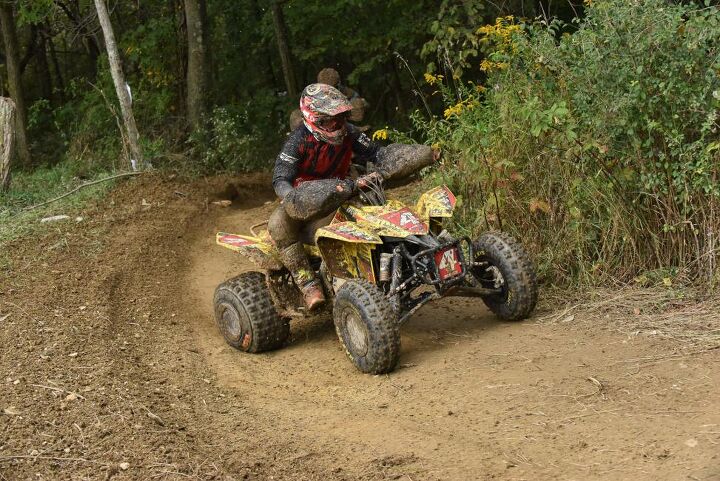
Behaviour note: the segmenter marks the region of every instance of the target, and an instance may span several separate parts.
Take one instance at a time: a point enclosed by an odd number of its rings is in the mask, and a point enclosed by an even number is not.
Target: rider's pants
[[[315,279],[315,274],[309,263],[302,244],[311,244],[314,240],[314,235],[317,229],[329,224],[333,215],[316,220],[304,221],[293,219],[287,214],[282,204],[273,213],[269,219],[268,230],[278,249],[282,261],[291,273],[297,285],[301,287]]]

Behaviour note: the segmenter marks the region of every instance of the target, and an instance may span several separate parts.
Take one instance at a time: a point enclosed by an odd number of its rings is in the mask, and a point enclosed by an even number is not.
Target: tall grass
[[[443,118],[417,122],[430,141],[442,143],[448,159],[433,181],[447,183],[463,198],[458,225],[468,232],[498,227],[518,235],[535,254],[544,277],[552,282],[598,284],[611,280],[668,283],[683,281],[713,285],[718,279],[718,257],[720,226],[720,123],[720,12],[717,7],[660,0],[595,0],[587,3],[586,16],[571,35],[559,22],[520,24],[510,17],[478,30],[488,54],[481,67],[488,75],[484,85],[449,86],[447,80],[432,75],[425,77],[444,97],[447,109]]]

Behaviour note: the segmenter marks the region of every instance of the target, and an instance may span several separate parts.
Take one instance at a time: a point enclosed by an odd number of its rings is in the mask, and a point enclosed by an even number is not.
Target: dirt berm
[[[403,327],[401,365],[390,376],[362,376],[345,357],[330,322],[319,320],[294,323],[288,347],[265,355],[243,355],[226,345],[213,323],[211,297],[217,283],[252,267],[244,258],[213,245],[216,230],[241,233],[270,214],[274,202],[267,177],[244,177],[237,188],[224,192],[227,179],[187,182],[152,174],[123,183],[111,196],[83,213],[83,220],[51,224],[38,236],[14,243],[0,258],[0,480],[187,480],[557,480],[720,480],[720,349],[689,350],[676,341],[645,334],[623,335],[600,318],[567,317],[565,322],[547,322],[553,306],[543,305],[535,318],[522,323],[500,324],[479,302],[450,298],[424,308]],[[213,199],[232,195],[234,203],[227,209],[212,204]]]

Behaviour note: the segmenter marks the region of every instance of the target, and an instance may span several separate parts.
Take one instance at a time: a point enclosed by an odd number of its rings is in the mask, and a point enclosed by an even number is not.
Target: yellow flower
[[[467,99],[457,103],[457,104],[449,107],[444,111],[444,115],[445,119],[450,119],[451,117],[458,116],[465,110],[473,110],[478,103],[477,100],[471,99]]]
[[[507,53],[511,52],[516,54],[517,46],[513,40],[513,35],[521,31],[521,25],[514,24],[515,20],[513,16],[497,17],[495,24],[482,26],[477,29],[476,33],[484,37],[479,40],[484,43],[488,43],[492,42],[496,47],[499,52]]]
[[[372,136],[372,140],[387,140],[388,136],[388,128],[387,126],[383,129],[381,129],[374,132]]]
[[[447,108],[444,112],[444,116],[447,120],[448,119],[454,116],[458,116],[462,111],[463,108],[462,103],[460,103],[453,106]]]
[[[508,68],[510,65],[506,62],[492,62],[484,58],[480,65],[480,70],[487,72],[490,72],[496,70],[503,70]]]
[[[434,75],[429,73],[425,73],[424,76],[425,81],[430,85],[434,85],[438,83],[443,79],[443,75]]]

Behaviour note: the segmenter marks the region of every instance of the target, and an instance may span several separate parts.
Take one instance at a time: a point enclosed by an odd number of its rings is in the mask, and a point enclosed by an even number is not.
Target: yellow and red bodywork
[[[383,206],[370,206],[347,204],[339,208],[334,218],[328,226],[318,229],[315,235],[315,246],[306,246],[309,255],[320,256],[325,263],[331,276],[344,279],[355,278],[364,278],[372,282],[376,282],[376,274],[373,262],[373,253],[377,245],[384,243],[381,237],[405,238],[412,235],[424,235],[429,233],[431,221],[452,216],[456,201],[455,197],[447,187],[443,186],[432,189],[422,195],[413,210],[399,201],[390,200]],[[282,268],[277,251],[266,231],[258,237],[218,233],[216,240],[219,245],[244,254],[264,269],[278,269]]]
[[[428,222],[434,218],[440,219],[452,217],[457,201],[454,195],[447,186],[439,186],[424,193],[419,199],[416,205],[416,211],[422,220]]]

